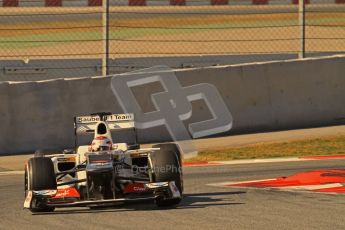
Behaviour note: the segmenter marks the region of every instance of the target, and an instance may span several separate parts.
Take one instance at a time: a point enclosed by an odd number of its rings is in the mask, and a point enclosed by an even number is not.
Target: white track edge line
[[[13,175],[20,175],[24,174],[24,171],[2,171],[4,172],[0,172],[0,176]]]

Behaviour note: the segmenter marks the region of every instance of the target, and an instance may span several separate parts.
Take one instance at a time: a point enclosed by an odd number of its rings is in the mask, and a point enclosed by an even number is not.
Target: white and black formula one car
[[[74,122],[75,126],[76,148],[72,151],[65,151],[60,154],[47,155],[42,152],[36,152],[33,158],[29,159],[25,166],[25,196],[24,207],[33,212],[49,212],[59,207],[77,207],[84,206],[93,208],[98,207],[111,206],[116,204],[137,201],[145,201],[154,200],[158,206],[175,206],[181,202],[183,189],[183,178],[181,162],[181,155],[178,145],[171,143],[155,145],[151,148],[141,149],[137,141],[133,114],[122,114],[98,113],[87,116],[75,117]],[[88,137],[93,140],[90,145],[79,145],[81,137]],[[128,140],[120,142],[115,140],[120,140],[125,135]]]

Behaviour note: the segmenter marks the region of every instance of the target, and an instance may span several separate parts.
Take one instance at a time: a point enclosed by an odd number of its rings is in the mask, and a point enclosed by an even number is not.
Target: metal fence
[[[304,49],[306,56],[319,55],[334,53],[345,53],[345,4],[337,4],[345,1],[333,0],[312,1],[311,4],[305,4],[305,14],[301,13],[301,7],[294,1],[271,0],[268,5],[232,5],[238,3],[244,4],[249,1],[218,1],[230,5],[205,5],[205,1],[197,0],[181,1],[183,6],[154,6],[164,0],[150,0],[152,6],[119,6],[115,6],[110,2],[109,12],[104,18],[105,7],[100,6],[92,7],[81,6],[71,7],[0,7],[0,60],[22,60],[26,63],[35,60],[44,60],[46,69],[59,69],[65,72],[68,77],[72,71],[88,68],[101,68],[86,60],[100,60],[107,56],[109,70],[124,67],[116,65],[116,61],[123,60],[128,64],[128,69],[148,67],[155,64],[164,64],[176,60],[198,60],[209,64],[209,57],[221,57],[231,63],[288,58],[297,57]],[[81,60],[79,66],[67,66],[58,64],[61,59]],[[211,64],[223,64],[227,61],[215,61]],[[108,17],[108,35],[105,25]],[[179,67],[189,67],[188,63]],[[261,3],[269,3],[262,0]],[[104,48],[108,43],[108,49]]]

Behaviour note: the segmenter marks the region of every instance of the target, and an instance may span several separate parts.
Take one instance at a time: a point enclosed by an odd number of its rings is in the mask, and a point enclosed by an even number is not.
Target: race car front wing
[[[24,208],[31,208],[32,204],[33,197],[42,198],[47,198],[46,206],[51,207],[81,207],[104,206],[108,206],[122,204],[126,203],[139,202],[154,200],[160,196],[154,193],[150,195],[145,197],[127,198],[107,199],[95,200],[87,200],[65,199],[60,200],[48,199],[53,198],[54,194],[53,189],[48,191],[29,191],[26,198],[24,202]],[[164,199],[181,198],[181,195],[173,180],[169,182],[165,182],[149,183],[144,184],[146,189],[150,191],[168,191],[169,197]]]

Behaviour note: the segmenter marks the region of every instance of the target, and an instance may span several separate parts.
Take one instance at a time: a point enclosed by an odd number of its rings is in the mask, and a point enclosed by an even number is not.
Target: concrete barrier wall
[[[31,59],[26,62],[22,60],[0,60],[0,69],[4,70],[0,72],[0,81],[37,81],[64,78],[88,77],[101,75],[101,59]],[[158,65],[165,65],[175,69],[188,68],[195,68],[222,65],[229,65],[246,63],[272,61],[292,59],[297,58],[297,54],[285,54],[268,54],[234,55],[216,55],[194,56],[162,57],[150,57],[124,58],[112,59],[108,61],[110,66],[109,70],[111,74],[116,74],[147,68]],[[323,53],[306,53],[307,57],[315,57],[335,55],[339,55],[344,53],[321,52]]]
[[[345,124],[345,56],[274,62],[182,70],[177,70],[175,74],[183,86],[187,86],[200,83],[209,83],[215,85],[233,116],[233,128],[227,134],[272,130],[340,124]],[[13,83],[0,83],[0,153],[5,154],[28,152],[44,148],[48,149],[73,147],[74,142],[73,133],[73,116],[103,111],[122,112],[110,89],[110,78],[86,78],[82,79],[64,79],[41,82]],[[145,130],[140,130],[138,139],[142,142],[167,140],[168,136],[165,127],[159,127]],[[209,112],[204,103],[200,102],[193,103],[193,116],[187,123],[201,120],[209,116]],[[144,110],[150,110],[152,103],[145,96],[160,89],[159,85],[153,84],[142,89],[139,100],[139,104],[144,106]]]
[[[0,69],[5,70],[0,72],[0,81],[34,81],[47,80],[67,77],[69,78],[82,77],[101,76],[101,65],[102,61],[99,59],[33,59],[26,62],[19,60],[0,60]],[[220,65],[225,65],[255,62],[292,59],[297,58],[297,54],[270,54],[264,55],[216,55],[194,56],[162,57],[119,58],[114,60],[112,59],[108,61],[110,66],[109,70],[111,74],[115,74],[127,72],[150,67],[157,65],[165,65],[175,69],[180,68],[202,67]],[[317,56],[323,56],[330,55],[329,53],[318,53]]]

